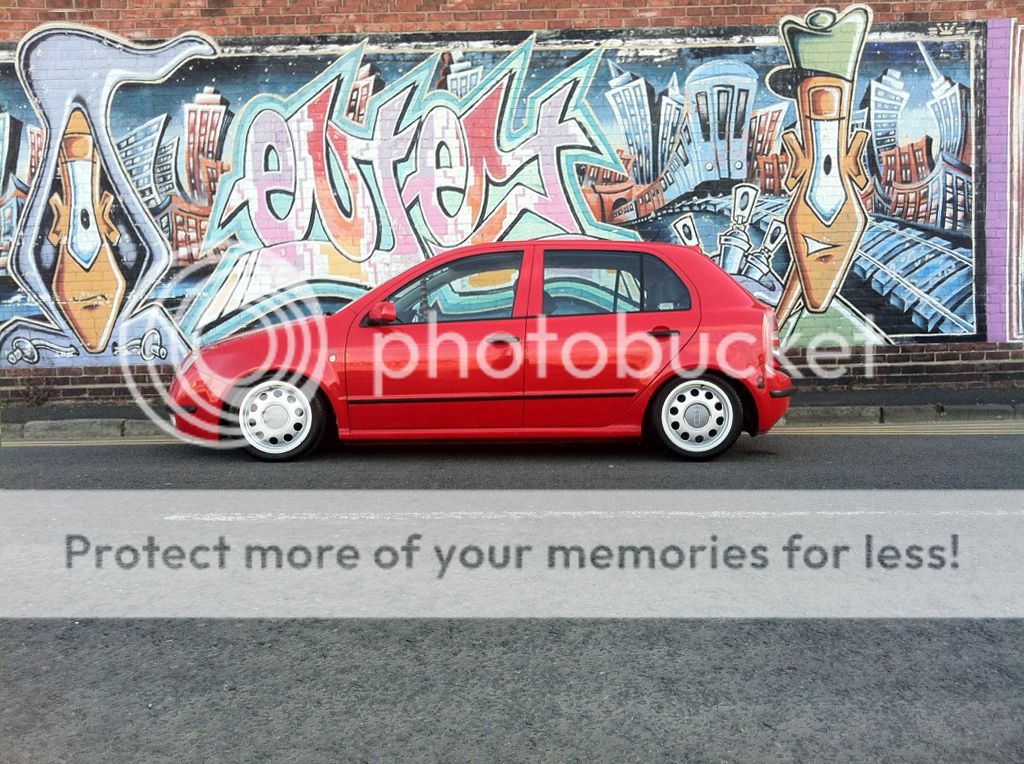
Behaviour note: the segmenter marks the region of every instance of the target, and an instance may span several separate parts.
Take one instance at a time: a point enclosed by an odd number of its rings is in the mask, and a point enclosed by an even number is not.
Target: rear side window
[[[645,253],[642,257],[643,274],[645,290],[643,310],[648,312],[686,310],[691,309],[691,296],[686,286],[675,272],[661,258]]]
[[[646,253],[603,251],[561,251],[545,252],[544,261],[544,292],[542,313],[549,316],[560,316],[689,310],[691,306],[690,294],[681,280],[660,258]]]

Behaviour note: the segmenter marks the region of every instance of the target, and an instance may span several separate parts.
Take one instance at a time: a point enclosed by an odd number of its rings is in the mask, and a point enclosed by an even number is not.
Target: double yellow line
[[[30,447],[35,448],[58,447],[98,447],[128,445],[185,445],[185,441],[169,438],[109,438],[105,439],[96,439],[38,440],[9,439],[0,441],[0,447],[7,448],[21,448]]]
[[[772,430],[770,434],[789,435],[830,435],[883,436],[902,435],[906,436],[929,435],[961,436],[974,435],[1024,435],[1024,420],[994,420],[992,421],[918,422],[878,424],[869,423],[859,424],[791,425],[782,426]]]

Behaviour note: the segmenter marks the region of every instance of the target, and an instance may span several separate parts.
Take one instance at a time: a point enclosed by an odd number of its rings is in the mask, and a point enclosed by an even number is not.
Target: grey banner
[[[1024,493],[1011,491],[371,491],[321,492],[125,491],[5,491],[0,559],[0,617],[1024,617],[1024,564],[1020,547],[1024,534]]]

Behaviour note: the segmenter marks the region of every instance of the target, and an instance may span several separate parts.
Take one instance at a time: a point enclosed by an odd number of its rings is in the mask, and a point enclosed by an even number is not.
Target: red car
[[[171,419],[180,434],[208,441],[242,440],[253,456],[270,461],[293,459],[314,450],[329,432],[346,441],[566,439],[635,439],[654,431],[669,449],[685,459],[709,459],[729,449],[743,429],[753,435],[769,430],[788,409],[791,383],[776,359],[778,336],[774,315],[697,249],[664,244],[561,239],[531,242],[506,242],[462,248],[425,260],[330,315],[311,316],[257,329],[196,350],[183,364],[171,389]]]

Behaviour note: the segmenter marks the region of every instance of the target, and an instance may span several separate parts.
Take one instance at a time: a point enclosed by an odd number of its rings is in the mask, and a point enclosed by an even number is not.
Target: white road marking
[[[559,518],[669,519],[678,518],[738,519],[744,518],[839,517],[883,516],[888,517],[921,517],[964,516],[964,511],[938,511],[912,512],[881,510],[861,510],[839,511],[820,510],[806,511],[667,511],[659,510],[637,511],[625,510],[607,511],[597,510],[575,511],[527,511],[518,510],[506,512],[453,511],[431,512],[373,513],[332,513],[316,512],[294,513],[200,513],[186,513],[164,516],[163,520],[174,522],[192,522],[245,523],[269,521],[283,521],[306,522],[314,521],[447,520],[487,520],[491,519],[520,520]],[[1024,510],[970,510],[970,516],[1015,517],[1024,515]]]

